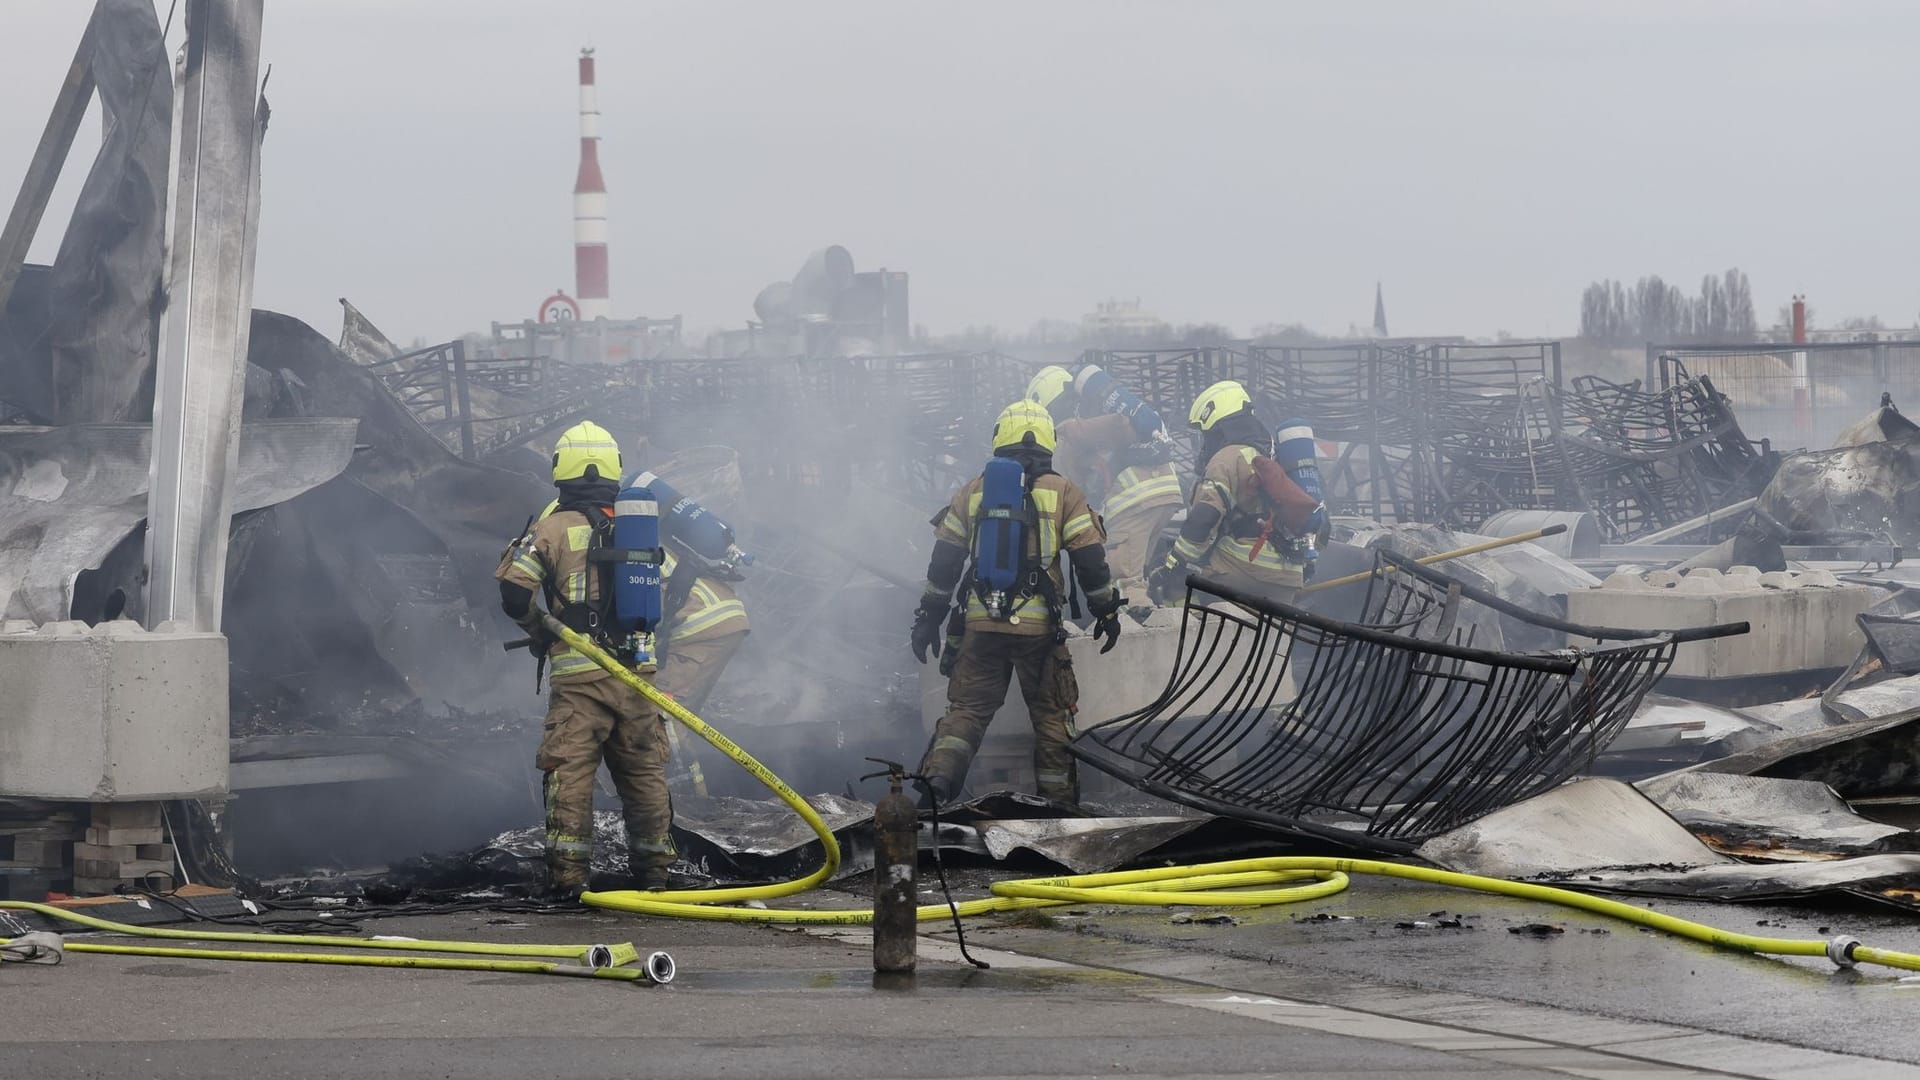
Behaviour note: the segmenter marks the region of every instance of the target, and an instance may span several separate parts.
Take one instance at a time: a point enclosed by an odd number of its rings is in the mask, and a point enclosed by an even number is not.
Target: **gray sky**
[[[607,0],[267,0],[265,59],[274,65],[256,301],[338,334],[337,296],[349,296],[396,339],[433,338],[529,316],[551,288],[572,285],[570,194],[576,159],[574,58],[583,43],[598,47],[614,305],[619,314],[684,315],[693,329],[742,323],[756,291],[827,242],[849,246],[859,267],[910,271],[914,320],[938,332],[984,323],[1019,331],[1041,317],[1074,318],[1107,296],[1134,297],[1169,321],[1300,322],[1330,332],[1368,321],[1379,278],[1395,333],[1572,335],[1589,280],[1657,273],[1693,292],[1702,274],[1745,268],[1763,324],[1793,291],[1805,291],[1823,318],[1871,314],[1908,326],[1920,310],[1915,230],[1920,157],[1909,116],[1920,89],[1920,5],[1906,3],[1436,2],[972,2],[650,3]],[[78,0],[1,0],[0,196],[10,200],[90,5]],[[49,259],[86,161],[75,160],[33,254]]]

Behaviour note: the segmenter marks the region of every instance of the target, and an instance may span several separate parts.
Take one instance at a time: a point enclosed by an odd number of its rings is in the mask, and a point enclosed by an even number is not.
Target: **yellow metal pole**
[[[1422,557],[1414,561],[1421,565],[1428,565],[1559,534],[1567,530],[1565,524],[1556,524],[1545,528],[1509,537],[1500,538],[1453,550]],[[1364,581],[1370,578],[1394,572],[1396,568],[1389,566],[1308,585],[1295,595],[1302,595]]]

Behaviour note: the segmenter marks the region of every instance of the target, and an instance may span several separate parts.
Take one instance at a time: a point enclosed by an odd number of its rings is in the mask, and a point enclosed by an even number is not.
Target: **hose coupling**
[[[1844,935],[1839,935],[1826,942],[1826,956],[1839,968],[1851,968],[1857,965],[1853,953],[1861,944],[1857,939]]]
[[[671,955],[663,951],[652,952],[646,959],[644,969],[650,981],[657,985],[671,984],[677,973],[677,967]]]

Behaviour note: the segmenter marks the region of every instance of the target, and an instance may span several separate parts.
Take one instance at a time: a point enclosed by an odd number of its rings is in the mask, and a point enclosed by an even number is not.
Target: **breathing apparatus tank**
[[[647,486],[637,484],[621,491],[615,499],[612,532],[612,546],[593,553],[612,565],[612,635],[634,652],[634,663],[652,662],[654,656],[653,637],[662,617],[662,570],[664,558],[656,493]]]
[[[1289,538],[1294,548],[1310,566],[1317,554],[1315,548],[1319,535],[1327,524],[1322,479],[1317,462],[1317,444],[1310,424],[1304,419],[1294,418],[1283,421],[1274,437],[1274,459],[1294,482],[1318,505],[1300,535]]]
[[[668,482],[651,471],[641,471],[630,483],[647,488],[654,493],[662,510],[660,516],[665,536],[705,560],[731,569],[737,564],[752,564],[752,557],[738,548],[732,527],[700,503],[680,493]]]
[[[995,457],[989,461],[982,472],[982,488],[974,551],[975,581],[988,614],[997,619],[1008,619],[1017,602],[1025,560],[1027,513],[1026,473],[1020,462],[1010,457]]]
[[[1116,381],[1098,366],[1089,365],[1081,369],[1075,379],[1075,385],[1084,409],[1094,409],[1127,417],[1132,425],[1137,441],[1148,442],[1164,436],[1164,423],[1159,413],[1126,387]]]

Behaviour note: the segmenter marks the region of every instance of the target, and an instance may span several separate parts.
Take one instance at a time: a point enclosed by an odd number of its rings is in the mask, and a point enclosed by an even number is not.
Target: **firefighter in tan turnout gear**
[[[1194,486],[1186,520],[1165,561],[1150,574],[1147,587],[1157,603],[1180,596],[1185,575],[1190,571],[1269,599],[1290,602],[1305,582],[1312,550],[1311,538],[1325,530],[1326,512],[1318,499],[1317,480],[1311,495],[1286,476],[1286,470],[1272,459],[1273,438],[1254,413],[1252,398],[1239,382],[1216,382],[1196,398],[1189,415],[1190,426],[1202,432],[1201,473]],[[1305,430],[1306,444],[1312,446],[1311,430]]]
[[[1055,467],[1081,487],[1102,516],[1107,536],[1105,547],[1117,588],[1138,595],[1143,591],[1149,561],[1157,539],[1186,501],[1171,456],[1172,445],[1157,412],[1095,365],[1087,365],[1075,376],[1057,365],[1042,369],[1029,382],[1025,397],[1047,408],[1056,425],[1058,444]]]
[[[592,801],[595,774],[604,756],[621,802],[635,887],[666,889],[675,852],[670,833],[672,810],[666,783],[669,745],[662,717],[650,701],[542,628],[535,594],[558,620],[632,663],[600,627],[612,594],[605,563],[590,562],[589,550],[607,546],[621,470],[620,452],[612,435],[593,422],[582,422],[562,433],[552,456],[552,477],[560,495],[555,505],[509,548],[496,572],[504,611],[533,637],[550,671],[551,688],[544,732],[534,760],[544,775],[549,888],[557,894],[576,895],[587,886],[593,835]],[[634,667],[646,678],[651,661]]]
[[[663,623],[659,636],[659,668],[653,683],[695,713],[701,713],[728,663],[743,645],[751,629],[746,607],[732,586],[743,579],[741,568],[754,560],[736,544],[733,529],[713,509],[681,491],[661,475],[649,470],[637,473],[628,484],[651,489],[658,499],[665,556],[663,571]],[[674,791],[703,796],[709,794],[696,739],[682,737],[668,726],[673,758],[668,781]]]
[[[925,594],[915,616],[911,642],[917,659],[939,656],[956,588],[964,617],[959,638],[947,636],[942,668],[949,676],[948,705],[918,771],[927,778],[922,795],[941,805],[959,791],[991,720],[1005,699],[1010,680],[1017,677],[1035,732],[1034,766],[1039,794],[1070,803],[1078,802],[1076,770],[1068,748],[1079,695],[1063,631],[1069,584],[1061,561],[1069,561],[1106,652],[1119,637],[1121,597],[1110,581],[1101,522],[1076,484],[1052,470],[1055,428],[1046,408],[1023,399],[1002,411],[992,435],[994,456],[980,476],[968,482],[934,520],[935,538]]]

